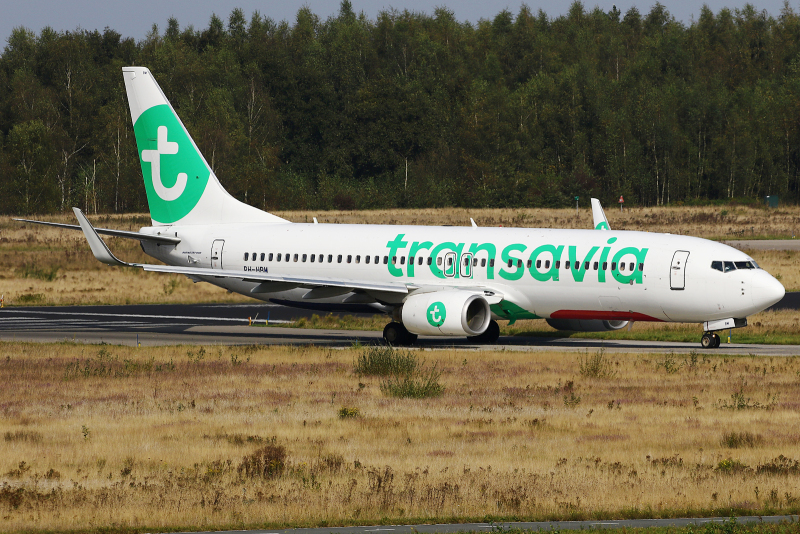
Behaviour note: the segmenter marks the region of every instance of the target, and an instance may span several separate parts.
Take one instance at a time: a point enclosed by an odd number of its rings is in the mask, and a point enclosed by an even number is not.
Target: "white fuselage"
[[[369,225],[293,224],[220,224],[143,228],[142,233],[176,235],[182,240],[176,247],[143,243],[144,252],[172,266],[189,266],[378,282],[405,283],[410,293],[458,288],[492,289],[520,306],[519,317],[698,322],[745,316],[761,311],[783,296],[783,286],[768,273],[758,268],[741,268],[725,272],[712,268],[712,262],[753,262],[749,256],[731,247],[696,237],[628,231]],[[250,293],[259,283],[227,278],[201,277],[205,281],[254,298],[284,302],[319,303],[346,302],[398,306],[408,295],[370,291],[350,292],[342,295],[308,294],[311,289],[301,287],[269,293]]]

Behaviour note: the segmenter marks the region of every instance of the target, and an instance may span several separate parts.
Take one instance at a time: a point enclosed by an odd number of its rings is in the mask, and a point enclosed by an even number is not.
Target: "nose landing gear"
[[[717,348],[720,346],[721,340],[719,335],[715,333],[711,332],[705,332],[701,339],[701,346],[706,349]]]

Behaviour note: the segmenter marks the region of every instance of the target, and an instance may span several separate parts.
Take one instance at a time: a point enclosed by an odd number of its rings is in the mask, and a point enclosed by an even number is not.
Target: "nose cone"
[[[767,308],[779,302],[785,296],[785,289],[783,285],[766,271],[760,270],[754,272],[752,297],[754,306],[762,310]]]

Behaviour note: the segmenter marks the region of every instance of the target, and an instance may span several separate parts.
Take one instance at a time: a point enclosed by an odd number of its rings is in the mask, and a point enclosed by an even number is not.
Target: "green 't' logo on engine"
[[[163,223],[173,223],[187,215],[196,205],[203,193],[210,176],[210,171],[174,113],[168,105],[158,105],[148,109],[138,118],[134,127],[151,215],[154,220]]]
[[[436,302],[432,303],[427,310],[427,319],[430,325],[434,327],[440,327],[445,321],[446,315],[446,311],[445,307],[442,302]]]

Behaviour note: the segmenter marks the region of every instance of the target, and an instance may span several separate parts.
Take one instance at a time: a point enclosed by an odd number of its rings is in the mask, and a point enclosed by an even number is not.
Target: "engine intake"
[[[601,320],[597,319],[593,320],[575,319],[546,319],[546,322],[552,327],[558,330],[563,330],[585,332],[595,332],[619,330],[627,326],[628,321],[620,320]]]
[[[491,320],[491,314],[489,304],[482,295],[467,291],[453,290],[414,295],[408,298],[403,305],[401,315],[403,323],[408,330],[415,334],[428,335],[473,336],[481,334],[487,330]]]

